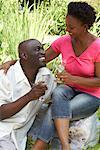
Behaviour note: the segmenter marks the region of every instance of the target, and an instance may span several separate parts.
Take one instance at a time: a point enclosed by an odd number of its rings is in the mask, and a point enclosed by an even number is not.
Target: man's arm
[[[35,85],[34,85],[31,90],[30,92],[29,92],[25,95],[20,98],[14,102],[6,104],[1,105],[0,108],[0,120],[3,120],[9,118],[14,115],[27,105],[30,101],[35,100],[37,100],[40,96],[44,95],[45,91],[46,89],[47,91],[47,89],[46,85],[42,84],[43,83],[39,83]]]

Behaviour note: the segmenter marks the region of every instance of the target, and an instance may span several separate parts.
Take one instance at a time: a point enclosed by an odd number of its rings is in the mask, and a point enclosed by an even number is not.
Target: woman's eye
[[[75,27],[70,27],[71,30],[75,29],[73,28]]]

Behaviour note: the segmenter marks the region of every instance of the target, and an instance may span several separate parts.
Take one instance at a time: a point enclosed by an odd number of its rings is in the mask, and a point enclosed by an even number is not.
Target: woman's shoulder
[[[94,42],[93,43],[94,48],[99,50],[100,52],[100,38],[96,38]]]
[[[70,35],[61,35],[63,36],[59,37],[59,40],[71,40],[71,39]]]
[[[61,53],[62,49],[64,49],[66,46],[67,43],[67,47],[71,42],[70,41],[70,36],[66,35],[62,35],[62,36],[55,40],[51,45],[52,49],[59,53]]]
[[[94,43],[96,46],[96,44],[100,45],[100,38],[99,37],[95,39]]]
[[[59,43],[59,44],[63,43],[63,44],[67,42],[70,42],[71,38],[69,35],[63,35],[61,36],[54,41],[53,43],[57,43],[55,44]]]
[[[88,53],[96,60],[98,57],[100,61],[100,38],[96,38],[92,43],[89,48],[89,49]]]

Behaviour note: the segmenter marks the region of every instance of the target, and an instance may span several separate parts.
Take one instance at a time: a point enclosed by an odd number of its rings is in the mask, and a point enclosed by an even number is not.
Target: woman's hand
[[[1,65],[0,64],[0,69],[3,69],[5,74],[7,73],[7,72],[10,67],[11,66],[15,64],[17,60],[10,60],[12,61],[8,61]]]
[[[67,84],[71,84],[72,82],[72,75],[69,73],[65,71],[64,71],[60,73],[55,74],[57,75],[55,76],[60,80],[61,80],[62,83]]]

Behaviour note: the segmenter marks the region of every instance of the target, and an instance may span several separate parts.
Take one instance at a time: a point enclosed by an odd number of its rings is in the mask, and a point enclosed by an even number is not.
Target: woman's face
[[[86,32],[86,25],[84,24],[78,19],[72,16],[68,15],[67,14],[66,21],[66,30],[72,38],[77,38],[81,37],[84,33],[85,30]]]

